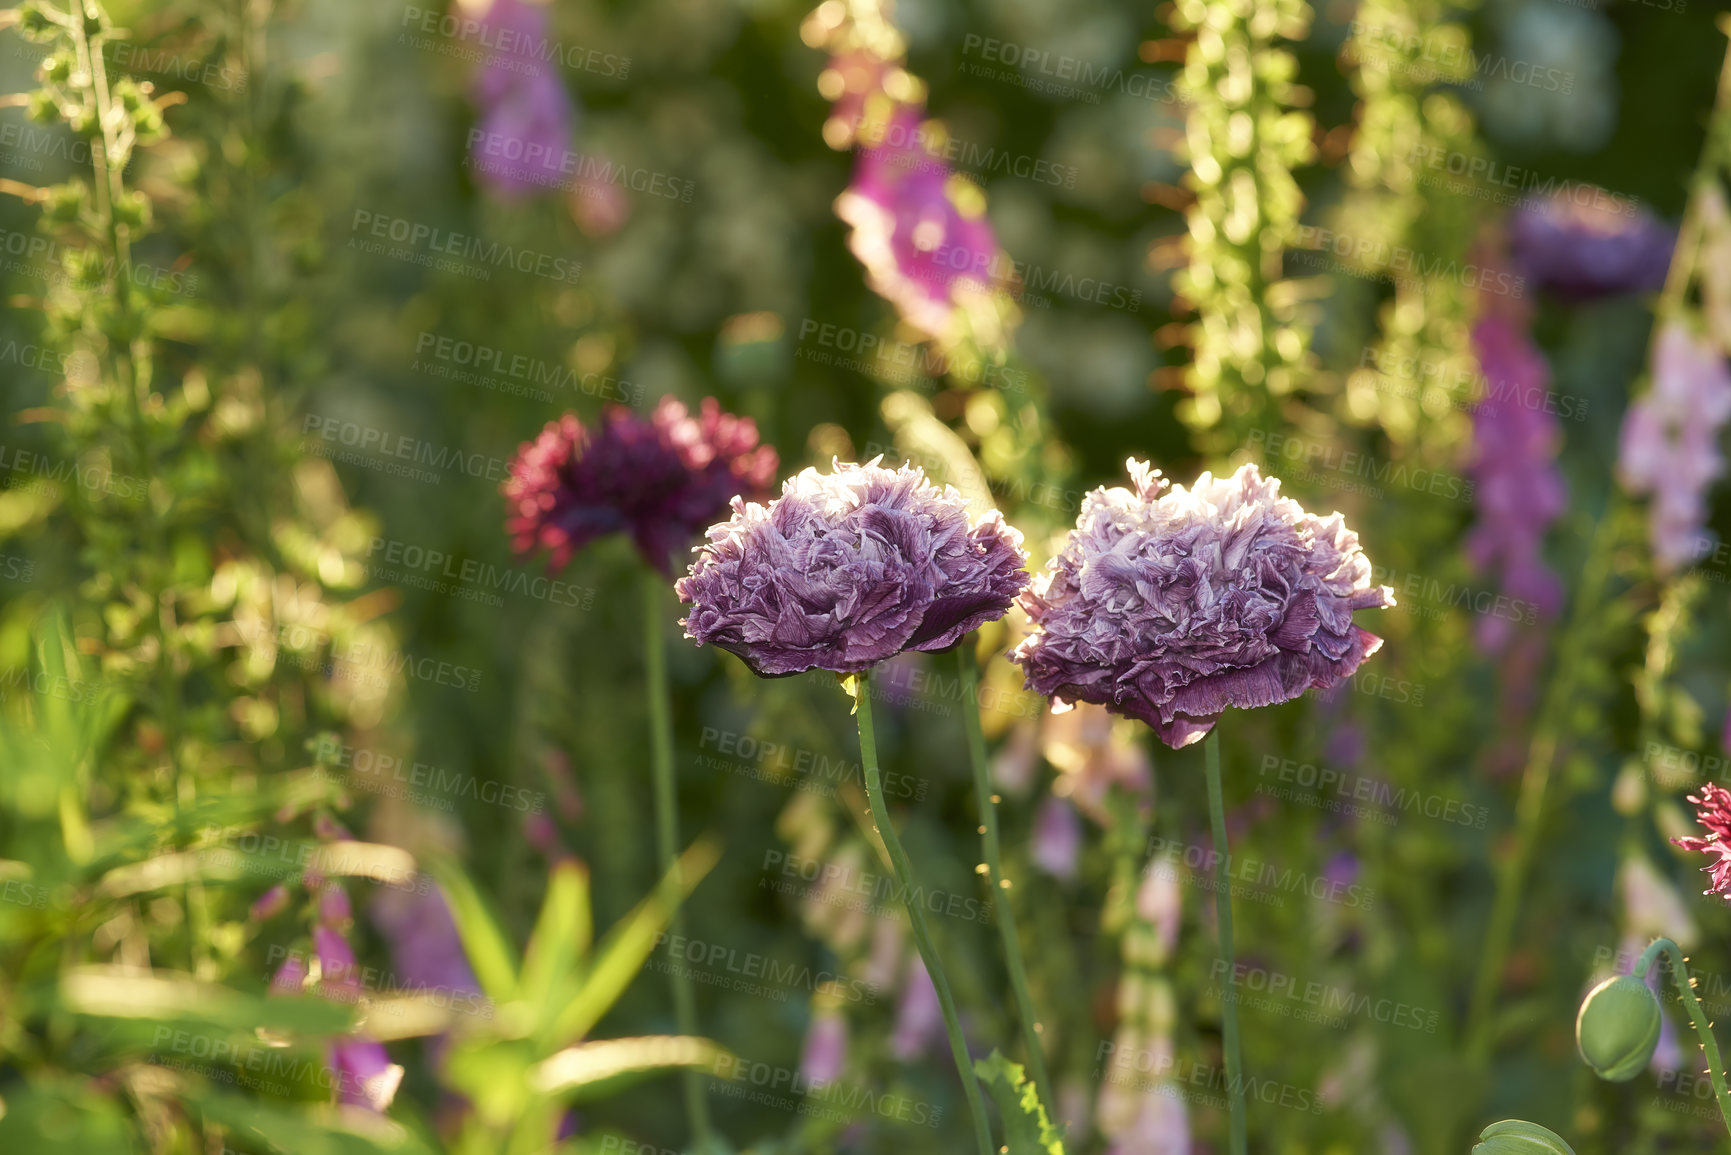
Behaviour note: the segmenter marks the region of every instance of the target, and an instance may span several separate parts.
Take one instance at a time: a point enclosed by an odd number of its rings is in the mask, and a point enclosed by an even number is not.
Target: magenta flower
[[[1546,407],[1550,370],[1525,331],[1509,318],[1493,315],[1481,319],[1473,329],[1473,341],[1489,389],[1473,413],[1473,454],[1467,470],[1474,480],[1478,519],[1466,539],[1466,551],[1477,567],[1499,573],[1502,588],[1509,597],[1531,603],[1548,616],[1561,609],[1562,585],[1541,558],[1546,531],[1567,506],[1567,493],[1555,462],[1562,438],[1556,417]],[[1478,641],[1485,650],[1500,651],[1512,632],[1512,623],[1496,615],[1485,615],[1479,624]]]
[[[1526,202],[1514,215],[1510,233],[1511,253],[1524,272],[1535,282],[1562,298],[1579,301],[1617,294],[1658,290],[1666,278],[1675,240],[1674,232],[1636,204],[1581,185],[1570,192]],[[1593,202],[1582,205],[1576,197],[1590,190]]]
[[[1707,492],[1711,482],[1725,471],[1718,445],[1719,432],[1731,413],[1731,376],[1719,351],[1681,322],[1667,322],[1655,343],[1651,390],[1630,405],[1620,435],[1619,471],[1626,487],[1633,492],[1652,495],[1650,533],[1657,566],[1666,574],[1694,561],[1702,548]]]
[[[1731,846],[1726,842],[1731,836],[1731,791],[1714,783],[1705,783],[1699,795],[1686,796],[1697,808],[1697,822],[1708,832],[1706,837],[1673,837],[1672,842],[1683,849],[1707,854],[1714,860],[1702,869],[1708,872],[1711,884],[1704,894],[1716,894],[1731,901]]]
[[[570,141],[576,112],[569,96],[542,48],[549,46],[549,5],[528,0],[492,0],[481,19],[484,43],[494,47],[477,76],[473,93],[482,116],[469,137],[470,162],[484,183],[495,192],[512,198],[538,188],[563,186],[570,182]]]
[[[805,1083],[813,1088],[820,1088],[836,1082],[844,1072],[847,1058],[848,1034],[846,1021],[837,1010],[825,1010],[814,1014],[807,1032],[802,1052],[800,1074]]]
[[[467,959],[449,907],[441,891],[431,885],[423,891],[418,888],[383,888],[370,906],[370,918],[390,946],[397,983],[406,989],[478,995],[480,988]]]
[[[1158,471],[1132,458],[1127,465],[1136,489],[1100,488],[1090,493],[1064,549],[1021,600],[1035,628],[1012,655],[1026,672],[1028,688],[1066,703],[1091,702],[1150,725],[1169,747],[1200,741],[1228,707],[1251,708],[1286,702],[1312,688],[1327,689],[1348,678],[1382,641],[1351,622],[1353,610],[1394,605],[1392,590],[1370,584],[1371,566],[1339,514],[1321,520],[1279,494],[1279,480],[1263,479],[1255,465],[1244,465],[1229,479],[1203,473],[1193,489],[1171,488]]]
[[[336,1083],[338,1102],[363,1106],[375,1112],[384,1112],[390,1105],[404,1075],[404,1068],[391,1062],[388,1053],[382,1044],[374,1040],[352,1037],[346,1037],[330,1044],[328,1063]]]
[[[976,188],[954,174],[928,144],[920,105],[900,105],[885,119],[861,123],[859,134],[860,151],[851,185],[836,199],[836,214],[852,228],[849,247],[865,267],[869,287],[895,305],[905,320],[935,339],[956,337],[956,318],[966,293],[989,291],[1003,272],[998,246]]]
[[[698,418],[691,417],[683,404],[667,396],[648,419],[623,406],[610,407],[594,431],[570,413],[549,424],[535,441],[523,445],[502,488],[510,511],[507,529],[519,554],[549,549],[554,570],[566,565],[575,551],[595,538],[614,531],[630,533],[644,559],[663,574],[672,574],[672,555],[685,549],[727,506],[729,498],[764,494],[779,462],[773,448],[759,445],[755,422],[723,412],[713,398],[705,400]]]
[[[863,465],[837,463],[828,475],[809,468],[784,484],[782,497],[766,506],[735,499],[733,518],[710,528],[709,542],[675,590],[692,608],[681,624],[699,645],[714,644],[739,656],[760,676],[785,676],[816,668],[842,673],[858,673],[905,650],[939,651],[954,645],[971,629],[1002,616],[1027,581],[1020,533],[1007,525],[996,510],[971,523],[963,497],[952,487],[931,485],[918,468],[886,469],[874,462]]]

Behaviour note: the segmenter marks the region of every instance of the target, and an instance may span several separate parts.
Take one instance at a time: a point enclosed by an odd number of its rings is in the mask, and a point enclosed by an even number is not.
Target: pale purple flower
[[[360,975],[357,960],[350,945],[341,933],[330,927],[321,924],[313,928],[314,953],[320,964],[320,990],[328,999],[345,1002],[354,1001],[361,993]]]
[[[392,1063],[383,1045],[373,1040],[349,1036],[333,1042],[330,1046],[328,1064],[336,1080],[338,1101],[345,1104],[359,1105],[381,1113],[389,1107],[404,1075],[404,1068]]]
[[[1667,574],[1697,559],[1702,546],[1709,485],[1724,473],[1724,461],[1718,446],[1720,430],[1731,413],[1731,375],[1719,350],[1680,321],[1666,322],[1654,346],[1651,390],[1630,405],[1621,430],[1619,468],[1624,485],[1633,493],[1651,495],[1650,532],[1656,565]]]
[[[273,976],[269,985],[269,993],[273,995],[297,995],[303,990],[309,973],[305,957],[296,951],[286,957]]]
[[[451,911],[440,889],[429,885],[424,891],[419,888],[383,888],[370,906],[370,918],[390,946],[396,980],[406,989],[471,994],[479,993],[480,987],[468,963]]]
[[[522,446],[502,490],[510,510],[507,528],[519,555],[547,548],[553,569],[564,568],[575,551],[595,538],[616,530],[630,534],[647,563],[671,575],[673,554],[684,551],[736,496],[756,497],[766,491],[779,463],[774,448],[759,445],[755,422],[723,412],[714,399],[705,399],[696,418],[675,398],[665,397],[647,419],[624,406],[612,406],[592,429],[570,412],[548,424],[537,439]]]
[[[1157,471],[1133,459],[1127,463],[1135,488],[1100,488],[1090,493],[1064,549],[1021,600],[1035,628],[1012,655],[1024,668],[1029,688],[1064,702],[1089,701],[1148,724],[1171,747],[1199,741],[1229,707],[1252,708],[1286,702],[1313,688],[1326,690],[1350,676],[1382,640],[1352,623],[1353,610],[1394,605],[1392,590],[1370,584],[1371,567],[1339,513],[1320,519],[1279,494],[1279,483],[1246,464],[1228,479],[1204,473],[1193,488],[1173,487]]]
[[[1179,866],[1175,858],[1168,856],[1150,860],[1137,891],[1135,905],[1137,917],[1154,931],[1155,957],[1160,960],[1170,957],[1178,938],[1182,917],[1182,897]]]
[[[953,173],[928,142],[929,132],[922,125],[923,107],[900,104],[886,118],[862,123],[858,131],[860,150],[852,183],[836,200],[836,214],[853,228],[848,246],[865,267],[869,287],[895,305],[905,320],[933,338],[956,337],[956,320],[966,293],[988,291],[1003,271],[997,242],[977,191]]]
[[[1473,329],[1473,341],[1489,390],[1473,411],[1473,448],[1468,470],[1474,482],[1478,519],[1467,538],[1465,551],[1478,568],[1497,573],[1503,592],[1513,599],[1530,603],[1541,613],[1553,616],[1561,607],[1562,584],[1541,558],[1545,534],[1567,505],[1567,493],[1555,462],[1561,443],[1560,424],[1544,403],[1549,385],[1549,368],[1523,327],[1507,317],[1493,315],[1482,318]],[[1482,615],[1478,628],[1478,643],[1489,652],[1501,650],[1512,634],[1512,623],[1498,615]]]
[[[824,1010],[814,1015],[808,1028],[803,1049],[800,1070],[802,1080],[812,1088],[821,1088],[837,1081],[845,1069],[848,1044],[847,1022],[838,1011]]]
[[[994,510],[971,522],[964,499],[953,487],[931,485],[918,468],[885,469],[875,461],[862,465],[837,463],[828,475],[809,468],[785,483],[781,498],[765,506],[734,498],[732,519],[712,527],[689,574],[676,584],[677,593],[692,608],[682,623],[698,645],[713,644],[742,658],[759,676],[785,676],[816,668],[842,673],[860,673],[904,650],[939,651],[951,647],[975,627],[1002,616],[1027,581],[1020,535]]]
[[[1186,1105],[1174,1085],[1160,1084],[1142,1093],[1136,1116],[1128,1129],[1115,1136],[1108,1150],[1108,1155],[1191,1155],[1191,1139]]]
[[[915,956],[908,964],[906,984],[898,1010],[890,1047],[892,1054],[899,1060],[908,1061],[927,1051],[943,1030],[942,1009],[935,987],[922,960]]]
[[[491,54],[475,78],[474,97],[482,116],[469,137],[470,161],[483,183],[495,192],[512,198],[540,187],[557,187],[571,183],[570,142],[575,116],[574,106],[556,71],[541,50],[549,45],[550,5],[522,0],[492,0],[481,17],[483,42],[492,45]]]
[[[290,894],[286,884],[279,883],[271,887],[253,903],[250,909],[250,917],[256,921],[265,921],[286,909],[290,901]]]
[[[1617,294],[1658,290],[1665,281],[1675,240],[1673,231],[1632,200],[1615,197],[1588,186],[1576,186],[1551,198],[1529,200],[1514,214],[1510,232],[1511,253],[1523,272],[1535,282],[1560,297],[1577,301]],[[1577,198],[1590,192],[1593,196],[1585,205]]]
[[[1047,796],[1035,813],[1030,852],[1034,863],[1051,876],[1067,881],[1075,878],[1082,841],[1081,823],[1074,806],[1067,800],[1056,796]]]

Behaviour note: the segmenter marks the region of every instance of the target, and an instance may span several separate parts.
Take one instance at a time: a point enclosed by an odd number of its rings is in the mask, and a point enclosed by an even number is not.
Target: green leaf
[[[587,870],[572,859],[554,867],[539,917],[526,949],[521,981],[522,998],[536,1011],[536,1021],[548,1022],[559,1008],[552,1004],[557,991],[574,977],[573,970],[588,952],[591,929]]]
[[[974,1071],[998,1107],[1005,1124],[1005,1145],[1001,1150],[1011,1155],[1064,1155],[1061,1136],[1051,1124],[1034,1086],[1026,1077],[1022,1067],[1009,1061],[995,1048],[989,1058],[975,1061]]]
[[[719,1061],[730,1057],[725,1050],[708,1039],[686,1036],[647,1036],[580,1043],[559,1052],[536,1067],[531,1078],[539,1091],[571,1100],[607,1097],[631,1082],[677,1068],[713,1070]]]
[[[292,1155],[433,1155],[433,1148],[393,1119],[365,1110],[324,1104],[302,1109],[267,1104],[262,1101],[226,1094],[189,1082],[184,1093],[205,1118],[231,1130],[250,1147],[266,1147]]]
[[[342,1033],[350,1029],[354,1015],[352,1008],[314,998],[273,998],[250,994],[174,972],[140,973],[120,967],[86,966],[69,969],[60,979],[59,1004],[71,1012],[105,1018],[204,1024],[222,1031],[251,1035],[260,1029],[302,1035],[326,1035]]]
[[[714,842],[704,839],[692,844],[651,894],[608,932],[591,967],[584,972],[580,989],[556,1019],[550,1037],[559,1040],[583,1038],[615,1002],[643,968],[679,902],[691,892],[714,865],[720,853]]]
[[[484,992],[497,1004],[504,1004],[516,999],[518,967],[514,950],[478,892],[465,874],[453,861],[432,861],[426,867],[440,885],[447,899],[468,960]]]

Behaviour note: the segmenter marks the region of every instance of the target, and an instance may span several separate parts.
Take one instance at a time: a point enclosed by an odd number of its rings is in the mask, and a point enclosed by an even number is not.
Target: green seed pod
[[[1651,1061],[1661,1033],[1662,1017],[1659,1003],[1644,981],[1631,975],[1620,975],[1603,982],[1591,990],[1582,1002],[1577,1018],[1576,1035],[1580,1055],[1599,1077],[1608,1081],[1621,1082],[1634,1078]]]
[[[1570,1145],[1559,1136],[1545,1127],[1522,1120],[1504,1120],[1487,1126],[1481,1133],[1480,1141],[1472,1150],[1472,1155],[1576,1155]]]

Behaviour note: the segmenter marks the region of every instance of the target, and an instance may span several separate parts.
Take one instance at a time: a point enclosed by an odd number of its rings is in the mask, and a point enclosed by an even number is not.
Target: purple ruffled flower
[[[470,162],[483,182],[495,192],[512,198],[538,188],[559,187],[569,183],[569,144],[576,112],[569,96],[541,49],[549,44],[549,5],[525,0],[493,0],[481,18],[483,42],[495,46],[476,78],[474,96],[482,117],[470,137]]]
[[[613,530],[630,533],[647,563],[671,576],[673,555],[687,547],[739,495],[757,496],[765,492],[779,464],[774,448],[760,445],[754,421],[725,413],[713,399],[705,399],[699,417],[692,418],[683,404],[668,396],[648,419],[623,406],[611,407],[593,431],[570,413],[548,424],[536,441],[523,445],[502,488],[510,511],[507,528],[520,555],[548,548],[554,570],[565,566],[577,549]]]
[[[896,306],[904,319],[933,338],[954,337],[954,321],[964,293],[989,291],[1002,270],[995,235],[983,211],[983,197],[968,194],[967,181],[955,175],[928,142],[929,131],[922,126],[923,107],[899,104],[885,119],[861,121],[857,133],[860,149],[852,182],[836,201],[836,214],[853,229],[848,245],[866,269],[869,287]]]
[[[1576,301],[1618,294],[1658,290],[1665,281],[1675,241],[1675,233],[1633,202],[1611,197],[1609,203],[1579,203],[1577,196],[1566,193],[1547,199],[1529,200],[1514,215],[1509,237],[1513,257],[1531,279],[1557,296]],[[1595,202],[1607,195],[1593,189]]]
[[[1146,462],[1127,462],[1136,489],[1097,488],[1085,499],[1076,530],[1022,601],[1035,628],[1012,655],[1026,672],[1029,689],[1065,702],[1092,702],[1150,725],[1169,747],[1200,741],[1228,707],[1251,708],[1286,702],[1312,688],[1326,689],[1349,677],[1382,641],[1351,622],[1353,610],[1395,605],[1391,589],[1370,585],[1371,567],[1339,513],[1320,519],[1279,494],[1278,479],[1263,479],[1255,465],[1244,465],[1229,479],[1203,473],[1193,489],[1174,487]]]
[[[994,510],[970,525],[964,498],[952,487],[931,485],[918,468],[886,469],[874,462],[863,465],[837,463],[828,475],[809,468],[784,484],[782,497],[766,506],[735,499],[733,518],[709,529],[709,542],[675,590],[692,608],[682,623],[698,645],[714,644],[739,656],[760,676],[785,676],[816,668],[842,673],[860,673],[904,650],[940,651],[983,623],[1002,617],[1027,582],[1020,534]]]
[[[1619,467],[1625,486],[1633,492],[1652,495],[1650,533],[1657,567],[1666,574],[1696,560],[1705,542],[1706,494],[1711,482],[1725,471],[1718,445],[1719,431],[1731,414],[1731,374],[1718,350],[1679,321],[1665,324],[1655,344],[1651,390],[1630,405],[1621,431]]]
[[[1546,616],[1556,614],[1562,603],[1562,584],[1541,559],[1546,531],[1567,506],[1567,492],[1555,462],[1562,436],[1557,420],[1542,404],[1549,386],[1549,368],[1525,331],[1510,318],[1495,315],[1482,318],[1473,329],[1473,341],[1487,385],[1486,395],[1475,407],[1473,417],[1474,450],[1468,471],[1474,481],[1478,520],[1466,539],[1466,552],[1478,568],[1498,572],[1503,591],[1511,598],[1529,603]],[[1488,614],[1479,624],[1478,641],[1488,651],[1500,650],[1513,632],[1509,620]]]

